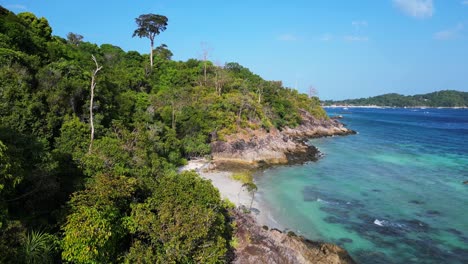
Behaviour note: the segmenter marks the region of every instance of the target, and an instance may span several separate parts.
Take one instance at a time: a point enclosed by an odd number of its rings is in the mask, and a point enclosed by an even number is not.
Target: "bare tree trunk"
[[[318,96],[318,92],[316,88],[314,86],[310,85],[309,88],[308,94],[310,98]]]
[[[219,96],[221,96],[223,86],[225,79],[224,81],[224,76],[222,70],[222,68],[219,63],[216,63],[215,70],[215,82],[216,94]]]
[[[150,44],[151,48],[150,53],[150,65],[152,69],[153,66],[153,55],[154,39],[152,38],[150,38],[151,43]]]
[[[255,193],[253,190],[252,195],[251,202],[249,208],[249,212],[252,208],[253,201],[254,199]]]
[[[204,84],[206,87],[207,83],[207,60],[209,55],[209,51],[210,51],[209,47],[208,47],[206,42],[203,42],[201,43],[203,52],[204,70]]]
[[[238,127],[240,125],[242,110],[243,112],[243,105],[244,107],[243,103],[241,104],[238,114],[237,123]]]
[[[220,95],[219,92],[219,80],[218,73],[218,69],[216,66],[215,75],[215,84],[216,92],[218,96]]]
[[[264,89],[263,84],[261,84],[257,87],[258,98],[258,102],[260,105],[261,101],[262,95],[264,91]]]
[[[93,112],[94,90],[96,85],[95,79],[97,74],[102,68],[102,66],[99,66],[95,57],[92,54],[92,58],[96,65],[96,69],[93,71],[91,81],[91,87],[90,105],[89,109],[90,115],[90,122],[91,132],[90,139],[90,143],[88,151],[90,154],[92,150],[92,148],[94,137],[94,131]]]
[[[206,62],[206,56],[204,59],[204,83],[206,87],[207,77],[207,73],[206,75],[207,71]]]

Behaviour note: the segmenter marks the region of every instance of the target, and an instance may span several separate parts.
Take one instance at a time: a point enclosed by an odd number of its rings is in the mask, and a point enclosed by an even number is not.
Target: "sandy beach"
[[[210,161],[203,159],[198,159],[196,160],[190,160],[187,165],[180,168],[180,171],[193,170],[199,174],[202,177],[211,181],[212,183],[220,192],[222,199],[227,199],[236,205],[237,207],[242,206],[249,208],[252,200],[252,195],[244,188],[242,188],[242,183],[231,178],[233,173],[229,171],[222,171],[210,170]],[[266,205],[261,202],[261,190],[258,190],[255,194],[251,210],[259,225],[266,225],[271,228],[277,228],[281,230],[284,228],[270,216]]]

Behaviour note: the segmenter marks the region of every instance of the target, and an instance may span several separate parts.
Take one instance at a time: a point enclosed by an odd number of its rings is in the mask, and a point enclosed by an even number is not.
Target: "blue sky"
[[[152,13],[164,15],[169,18],[168,29],[156,38],[156,45],[163,43],[168,45],[177,61],[202,57],[202,42],[209,52],[209,59],[222,64],[226,62],[238,62],[268,80],[282,80],[285,85],[306,92],[310,86],[315,87],[322,99],[339,99],[365,97],[394,92],[405,94],[425,93],[443,89],[452,89],[468,91],[468,0],[312,0],[268,1],[264,0],[210,1],[157,0],[121,1],[103,1],[93,0],[68,1],[58,0],[26,1],[0,0],[0,4],[16,13],[28,11],[47,18],[54,30],[53,34],[63,37],[69,32],[81,34],[88,41],[99,44],[108,43],[121,47],[125,50],[136,50],[143,53],[149,53],[149,40],[131,37],[135,27],[134,19],[141,14]]]

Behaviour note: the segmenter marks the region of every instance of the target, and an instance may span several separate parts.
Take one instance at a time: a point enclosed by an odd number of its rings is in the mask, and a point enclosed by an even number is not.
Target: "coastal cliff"
[[[295,128],[286,127],[281,130],[275,129],[268,131],[263,129],[259,130],[252,130],[246,129],[234,135],[227,136],[225,141],[216,141],[211,144],[213,163],[215,167],[220,168],[236,166],[240,166],[254,168],[267,165],[293,164],[316,160],[320,155],[318,149],[306,143],[309,138],[329,136],[354,134],[356,132],[347,128],[337,120],[333,119],[317,119],[306,111],[301,110],[301,124]]]
[[[349,255],[347,251],[336,245],[311,241],[291,233],[284,233],[276,229],[269,229],[266,227],[260,227],[255,221],[251,215],[236,211],[235,216],[237,224],[237,229],[235,235],[238,242],[235,252],[235,258],[233,263],[255,263],[259,264],[286,263],[305,263],[328,264],[351,264],[355,263]]]

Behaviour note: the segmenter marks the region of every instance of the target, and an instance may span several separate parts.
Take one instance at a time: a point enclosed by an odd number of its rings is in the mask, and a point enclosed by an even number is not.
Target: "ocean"
[[[468,184],[462,183],[468,180],[468,109],[402,109],[334,108],[326,110],[330,116],[343,115],[342,122],[359,134],[350,136],[322,138],[310,140],[324,155],[317,161],[301,165],[273,167],[257,174],[254,179],[259,188],[257,199],[268,208],[269,217],[294,232],[313,240],[335,243],[345,248],[358,263],[468,263]]]

